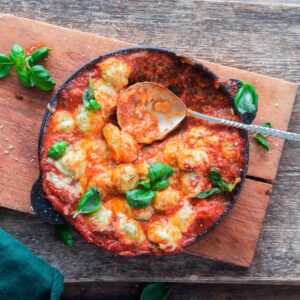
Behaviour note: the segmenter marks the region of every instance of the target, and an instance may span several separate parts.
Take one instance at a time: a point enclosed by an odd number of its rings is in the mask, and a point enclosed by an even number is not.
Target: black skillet
[[[50,101],[49,105],[54,108],[57,104],[58,96],[65,87],[69,83],[78,76],[80,72],[91,67],[100,61],[117,54],[124,54],[143,51],[150,51],[158,53],[163,53],[169,55],[171,58],[184,60],[184,62],[193,65],[194,68],[205,74],[213,81],[218,81],[220,84],[220,88],[228,97],[232,103],[233,108],[234,107],[233,102],[234,97],[242,85],[242,81],[235,79],[231,79],[225,82],[221,81],[217,76],[203,65],[184,56],[180,56],[168,50],[155,47],[132,47],[121,49],[107,53],[96,58],[81,67],[66,80],[55,94]],[[42,186],[42,178],[41,175],[34,184],[31,191],[31,202],[34,210],[40,219],[51,224],[56,225],[65,223],[64,217],[57,213],[52,206],[46,199]],[[249,159],[249,145],[247,131],[241,130],[246,140],[245,159],[245,166],[242,174],[241,175],[241,181],[237,187],[234,195],[221,217],[205,232],[198,236],[197,240],[204,238],[209,233],[215,229],[226,217],[229,213],[237,200],[240,194],[244,184],[247,172]],[[45,133],[48,121],[51,115],[50,111],[46,109],[42,122],[39,135],[38,152],[38,157],[40,162],[43,139]],[[241,122],[249,124],[254,120],[256,113],[252,114],[247,113],[242,115],[237,112],[239,114]],[[170,87],[170,90],[176,94],[176,87]]]

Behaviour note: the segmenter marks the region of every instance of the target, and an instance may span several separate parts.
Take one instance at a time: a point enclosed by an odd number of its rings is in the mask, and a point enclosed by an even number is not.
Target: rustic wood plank
[[[36,102],[35,108],[42,112],[46,104],[40,100],[43,93],[34,94],[34,90],[29,90],[22,87],[15,81],[12,86],[7,77],[1,90],[3,91],[0,97],[2,123],[5,127],[0,133],[3,143],[0,142],[0,148],[4,148],[0,184],[6,184],[6,189],[0,190],[0,202],[2,206],[32,213],[29,196],[31,187],[38,175],[38,166],[34,164],[37,139],[39,129],[33,125],[41,122],[41,114],[32,111],[32,101]],[[247,267],[251,264],[269,197],[265,192],[271,189],[270,185],[248,181],[241,195],[240,204],[237,208],[230,222],[204,241],[196,244],[188,252],[192,254],[220,260]],[[5,45],[11,45],[13,39],[21,41],[24,46],[38,41],[32,37],[40,35],[40,39],[46,44],[53,48],[53,53],[47,62],[47,67],[56,77],[57,84],[61,84],[65,79],[65,74],[69,68],[71,74],[75,65],[80,63],[84,59],[90,59],[100,53],[129,44],[123,42],[90,35],[59,27],[10,16],[0,19],[2,31],[14,32]],[[272,123],[278,128],[287,129],[295,94],[295,85],[285,81],[257,74],[204,61],[205,65],[210,67],[223,78],[240,78],[254,84],[257,88],[263,108],[260,112],[260,116],[267,116],[269,111],[273,111]],[[250,153],[250,168],[249,175],[260,176],[266,179],[274,179],[277,170],[282,149],[283,142],[275,144],[272,140],[270,144],[272,150],[267,154],[253,142]],[[24,95],[20,104],[16,98],[14,102],[9,101],[16,85],[18,89],[18,93]],[[72,51],[68,50],[74,42],[88,46]],[[278,101],[282,108],[279,118],[277,109],[273,101]],[[26,162],[25,156],[31,154],[33,158],[28,157],[31,163],[25,170]],[[18,127],[28,131],[23,135],[19,132]],[[64,67],[63,74],[57,70]],[[249,230],[238,230],[244,226]],[[86,48],[90,49],[89,54],[85,53]],[[35,127],[35,132],[28,133]],[[240,249],[245,250],[242,256]],[[16,188],[15,180],[19,181]],[[272,100],[268,99],[272,93]],[[255,216],[252,211],[258,212]],[[14,81],[16,77],[10,76]],[[281,100],[285,97],[285,103]],[[65,46],[61,47],[63,41]],[[252,189],[253,193],[249,193]]]
[[[207,284],[188,284],[178,283],[176,284],[171,284],[172,292],[170,300],[177,300],[216,299],[220,300],[225,299],[241,299],[248,300],[252,299],[261,300],[283,300],[287,299],[291,300],[295,300],[299,299],[300,287],[296,286],[253,285],[229,285]],[[111,300],[119,299],[126,300],[131,300],[140,299],[141,292],[145,284],[141,283],[137,284],[123,283],[96,283],[90,282],[88,283],[70,283],[65,285],[62,300],[79,300],[84,299],[88,300],[92,299]]]
[[[299,83],[300,79],[299,68],[300,62],[299,51],[299,25],[300,7],[260,6],[244,3],[225,3],[201,1],[175,1],[171,3],[163,2],[159,4],[155,1],[131,1],[123,2],[119,1],[109,2],[73,1],[66,6],[63,2],[33,1],[15,1],[1,0],[1,11],[50,22],[59,25],[76,28],[93,33],[126,40],[136,43],[157,45],[172,48],[178,52],[190,53],[194,57],[249,70]],[[209,280],[223,282],[231,281],[277,283],[299,283],[300,274],[299,263],[300,247],[299,243],[300,209],[299,205],[300,193],[300,165],[299,146],[291,142],[286,142],[284,149],[258,248],[252,265],[247,271],[221,263],[213,262],[183,254],[175,257],[160,259],[143,258],[138,269],[131,272],[131,267],[135,266],[136,260],[128,262],[99,252],[96,257],[88,253],[94,248],[78,240],[78,252],[85,251],[89,262],[97,262],[83,266],[79,263],[83,257],[79,255],[71,261],[67,259],[69,252],[57,242],[52,228],[40,222],[33,217],[4,209],[0,209],[1,226],[19,238],[37,253],[63,270],[67,280],[78,278],[89,278],[96,281],[108,269],[112,280],[133,280],[139,278],[146,280],[155,280],[188,281],[195,275],[197,280],[208,280],[205,275],[212,274]],[[300,132],[300,103],[298,94],[289,128],[291,131]],[[129,268],[130,272],[129,276],[123,275]],[[169,265],[176,266],[170,272]]]

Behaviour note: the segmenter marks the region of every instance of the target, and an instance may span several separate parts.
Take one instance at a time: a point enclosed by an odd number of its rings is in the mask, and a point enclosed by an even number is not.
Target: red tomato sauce
[[[149,145],[139,145],[138,156],[134,163],[142,161],[149,163],[162,162],[172,166],[175,172],[170,183],[171,188],[177,191],[180,195],[181,200],[177,206],[165,212],[156,211],[147,222],[138,221],[142,229],[146,232],[148,223],[171,218],[183,205],[183,199],[187,198],[182,185],[182,177],[188,174],[196,177],[191,182],[191,190],[200,183],[202,192],[213,187],[209,177],[209,170],[213,167],[218,170],[226,182],[232,183],[238,178],[242,176],[245,164],[246,139],[239,130],[219,125],[211,124],[188,116],[178,128],[161,141],[155,142]],[[193,206],[194,215],[194,221],[182,235],[179,246],[171,251],[164,251],[147,239],[142,243],[136,243],[128,240],[117,230],[114,222],[110,229],[100,232],[82,214],[73,220],[72,215],[76,209],[79,200],[70,200],[67,192],[57,188],[46,179],[46,173],[50,171],[59,174],[57,168],[49,162],[47,151],[56,141],[63,140],[71,144],[82,139],[84,135],[76,128],[70,133],[55,133],[53,118],[50,118],[43,140],[41,167],[43,175],[43,186],[48,199],[57,211],[64,215],[67,219],[82,235],[86,239],[105,249],[127,256],[135,256],[143,254],[167,255],[181,252],[183,247],[188,245],[199,236],[211,228],[220,218],[231,201],[237,189],[232,193],[227,195],[219,194],[203,200],[190,196],[188,202]],[[114,56],[125,61],[132,69],[129,79],[128,86],[137,82],[148,81],[158,83],[168,88],[181,98],[188,108],[207,114],[238,121],[239,117],[235,113],[229,98],[210,75],[190,65],[163,53],[148,51],[121,54]],[[78,106],[82,104],[82,94],[88,88],[88,78],[97,78],[101,75],[96,65],[83,71],[65,87],[59,95],[55,111],[65,110],[74,114]],[[141,129],[136,134],[140,136],[150,130],[155,130],[155,120],[147,119],[147,115],[138,116],[134,115],[134,109],[123,104],[122,110],[133,112],[128,117],[127,122],[141,122]],[[177,143],[187,148],[187,156],[172,165],[172,153],[166,156],[166,147],[170,147]],[[198,157],[191,159],[188,151],[201,148],[205,150],[208,162],[204,163],[197,162]],[[85,181],[86,185],[98,168],[89,157]],[[119,197],[126,201],[124,196],[113,190],[109,195],[103,197],[103,203],[108,203],[114,197]],[[108,157],[102,164],[108,168],[116,166],[115,162]],[[90,135],[94,138],[103,140],[102,131]],[[106,121],[117,125],[115,113]],[[162,105],[160,109],[167,109]],[[182,150],[178,149],[175,153]]]

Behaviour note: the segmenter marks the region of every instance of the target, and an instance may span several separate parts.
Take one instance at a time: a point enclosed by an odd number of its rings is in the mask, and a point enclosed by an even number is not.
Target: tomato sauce
[[[43,174],[43,186],[48,199],[59,212],[89,241],[103,248],[127,256],[135,256],[143,254],[153,254],[157,255],[178,253],[202,234],[211,228],[221,217],[232,200],[236,190],[228,195],[219,194],[203,200],[196,198],[194,192],[207,190],[213,187],[209,177],[209,168],[216,168],[222,176],[223,180],[229,183],[239,180],[245,168],[246,139],[240,130],[210,123],[191,117],[186,118],[179,127],[162,140],[148,145],[138,144],[137,159],[129,162],[135,166],[141,162],[151,163],[161,162],[171,166],[174,170],[174,174],[170,179],[170,186],[180,197],[178,204],[165,211],[154,210],[149,219],[141,221],[137,218],[136,230],[144,232],[138,237],[129,239],[120,229],[123,223],[113,221],[107,230],[99,230],[85,215],[80,215],[74,220],[72,216],[78,204],[79,198],[71,198],[67,191],[56,186],[47,179],[47,173],[52,172],[60,176],[62,174],[47,156],[48,149],[56,142],[60,140],[66,141],[71,145],[86,139],[87,166],[83,178],[72,178],[72,185],[79,180],[84,191],[89,187],[89,183],[96,174],[104,174],[108,170],[114,168],[120,163],[116,163],[105,146],[88,148],[88,140],[99,141],[105,145],[102,129],[90,134],[83,133],[78,127],[67,133],[57,132],[54,117],[50,117],[43,140],[41,167]],[[116,93],[121,97],[126,88],[135,83],[145,81],[156,82],[170,89],[191,109],[206,114],[238,121],[239,117],[235,113],[229,98],[210,75],[199,69],[167,54],[145,50],[114,55],[114,57],[126,63],[131,69],[127,84]],[[58,97],[56,111],[66,111],[74,115],[82,103],[82,94],[88,87],[89,78],[96,79],[105,75],[97,64],[83,71],[62,90]],[[175,247],[154,242],[147,237],[148,224],[164,223],[177,218],[177,214],[186,205],[191,205],[192,211],[187,228],[181,230],[180,238]],[[128,112],[127,118],[119,120],[121,126],[132,125],[136,122],[141,123],[137,132],[128,132],[134,137],[140,138],[150,132],[157,132],[157,120],[145,112],[135,111],[134,103],[142,99],[133,93],[130,97],[137,97],[129,102],[119,102],[121,111]],[[148,213],[140,211],[134,212],[126,204],[125,195],[118,192],[109,180],[105,188],[109,191],[102,196],[103,204],[108,210],[112,209],[112,217],[115,221],[120,211],[130,218],[138,213]],[[166,103],[158,102],[154,108],[165,113],[170,109]],[[103,123],[118,124],[115,111],[107,119],[103,119]],[[184,225],[174,222],[176,228]],[[114,203],[120,203],[117,210]],[[122,201],[114,200],[116,197]],[[146,237],[143,241],[141,235]]]

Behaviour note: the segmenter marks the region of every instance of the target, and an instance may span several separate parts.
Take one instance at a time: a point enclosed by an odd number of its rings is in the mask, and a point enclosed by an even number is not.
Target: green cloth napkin
[[[0,299],[15,300],[35,300],[39,299],[44,300],[48,299],[53,300],[59,299],[63,290],[63,275],[57,270],[35,255],[21,243],[0,228]]]

